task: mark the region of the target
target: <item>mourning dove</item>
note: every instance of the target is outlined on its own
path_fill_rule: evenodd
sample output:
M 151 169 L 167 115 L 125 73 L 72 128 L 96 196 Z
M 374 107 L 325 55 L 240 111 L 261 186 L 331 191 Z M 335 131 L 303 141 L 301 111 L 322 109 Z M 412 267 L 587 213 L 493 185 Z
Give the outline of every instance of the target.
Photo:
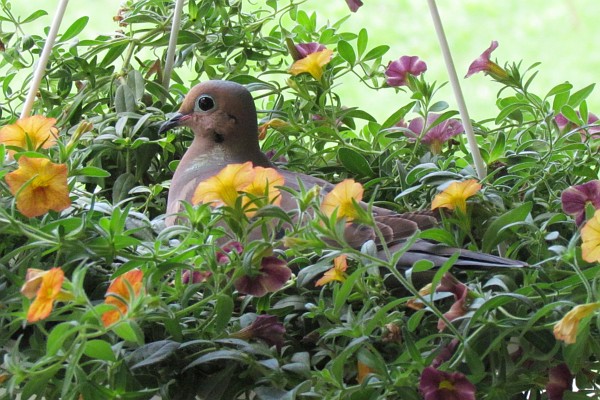
M 334 187 L 331 183 L 315 177 L 278 168 L 272 164 L 259 148 L 257 116 L 253 98 L 244 86 L 230 81 L 212 80 L 197 84 L 189 91 L 178 112 L 160 127 L 159 134 L 176 127 L 188 127 L 194 132 L 194 139 L 182 158 L 174 174 L 168 196 L 166 225 L 175 224 L 178 212 L 182 211 L 182 201 L 191 202 L 195 190 L 199 183 L 216 174 L 228 164 L 251 162 L 256 166 L 276 168 L 285 180 L 285 186 L 298 190 L 300 181 L 306 190 L 319 185 L 321 194 L 327 193 Z M 409 267 L 415 262 L 422 259 L 431 260 L 435 266 L 440 266 L 456 252 L 461 253 L 454 265 L 465 268 L 522 267 L 525 263 L 492 255 L 455 248 L 423 240 L 418 240 L 400 259 L 398 266 Z M 391 253 L 405 246 L 406 239 L 419 230 L 424 230 L 434 226 L 437 221 L 432 216 L 419 213 L 407 213 L 401 214 L 379 207 L 372 207 L 374 219 Z M 368 239 L 377 242 L 377 236 L 372 228 L 350 223 L 345 233 L 346 242 L 359 249 Z M 287 192 L 282 192 L 282 201 L 280 207 L 287 211 L 298 206 Z M 379 251 L 380 257 L 385 258 L 385 251 Z

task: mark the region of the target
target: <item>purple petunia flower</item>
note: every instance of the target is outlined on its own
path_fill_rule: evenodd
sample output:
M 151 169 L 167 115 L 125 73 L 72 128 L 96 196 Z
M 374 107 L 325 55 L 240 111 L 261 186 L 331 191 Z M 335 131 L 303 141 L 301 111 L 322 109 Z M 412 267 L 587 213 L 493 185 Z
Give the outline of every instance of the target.
M 194 284 L 201 283 L 207 280 L 213 273 L 209 271 L 199 271 L 185 270 L 182 275 L 182 284 Z
M 298 53 L 300 57 L 299 59 L 303 59 L 309 55 L 326 49 L 327 48 L 323 45 L 319 43 L 313 42 L 309 42 L 311 43 L 303 43 L 295 45 L 295 48 Z
M 593 180 L 583 184 L 572 186 L 562 192 L 561 199 L 563 211 L 567 214 L 574 216 L 578 226 L 585 222 L 586 208 L 587 204 L 591 203 L 595 209 L 600 209 L 600 180 Z
M 363 4 L 364 3 L 360 0 L 346 0 L 346 2 L 351 11 L 352 12 L 356 12 Z
M 554 367 L 549 370 L 549 378 L 548 382 L 545 387 L 547 395 L 549 400 L 563 400 L 563 395 L 565 391 L 572 389 L 573 376 L 569 370 L 566 364 L 562 363 Z
M 238 292 L 258 297 L 262 297 L 269 292 L 273 292 L 280 289 L 291 277 L 291 271 L 287 266 L 286 262 L 274 256 L 268 256 L 262 258 L 259 270 L 254 275 L 245 275 L 241 277 L 234 282 L 234 286 Z
M 223 264 L 229 261 L 230 257 L 228 255 L 229 253 L 234 252 L 238 254 L 238 255 L 242 253 L 243 247 L 240 242 L 234 241 L 228 243 L 221 248 L 221 251 L 217 251 L 216 255 L 216 259 L 219 264 Z
M 588 127 L 579 130 L 583 141 L 588 136 L 595 139 L 600 137 L 600 125 L 593 125 L 600 119 L 594 114 L 589 112 L 587 123 Z M 579 127 L 569 120 L 561 113 L 559 113 L 554 118 L 560 132 L 567 132 L 575 129 Z M 577 115 L 581 117 L 579 111 L 577 111 Z
M 385 74 L 387 78 L 386 81 L 389 86 L 405 86 L 408 84 L 407 79 L 408 75 L 418 76 L 427 70 L 427 64 L 421 60 L 416 56 L 403 56 L 396 60 L 390 63 L 386 69 Z
M 419 389 L 423 395 L 424 400 L 475 400 L 475 394 L 476 390 L 474 385 L 467 379 L 465 375 L 459 372 L 450 373 L 442 371 L 430 366 L 424 369 L 421 375 L 419 385 Z
M 251 338 L 254 338 L 262 340 L 270 346 L 275 346 L 279 350 L 284 344 L 284 335 L 286 331 L 282 323 L 279 322 L 276 316 L 266 314 L 257 316 L 253 322 L 239 331 L 232 334 L 231 336 L 237 338 L 247 340 Z
M 450 308 L 448 312 L 444 313 L 444 315 L 450 322 L 466 314 L 468 306 L 467 306 L 466 302 L 468 295 L 468 287 L 459 281 L 451 274 L 447 272 L 443 276 L 440 283 L 436 288 L 436 292 L 449 292 L 454 295 L 455 301 Z M 444 330 L 446 326 L 445 320 L 439 319 L 437 327 L 440 332 Z
M 495 78 L 500 79 L 504 79 L 508 77 L 507 72 L 497 64 L 490 60 L 491 53 L 498 47 L 498 42 L 494 40 L 491 43 L 490 47 L 483 52 L 476 60 L 472 62 L 465 77 L 467 78 L 474 74 L 479 72 L 483 72 L 491 75 Z
M 427 126 L 424 128 L 424 121 L 421 117 L 411 120 L 407 128 L 415 134 L 411 136 L 409 132 L 405 132 L 410 140 L 415 140 L 419 137 L 421 137 L 421 142 L 429 146 L 433 154 L 440 154 L 443 144 L 453 137 L 464 132 L 464 128 L 461 122 L 457 119 L 448 119 L 430 129 L 427 128 L 434 124 L 440 116 L 439 114 L 432 113 L 427 116 Z M 428 129 L 426 133 L 422 136 L 424 129 Z

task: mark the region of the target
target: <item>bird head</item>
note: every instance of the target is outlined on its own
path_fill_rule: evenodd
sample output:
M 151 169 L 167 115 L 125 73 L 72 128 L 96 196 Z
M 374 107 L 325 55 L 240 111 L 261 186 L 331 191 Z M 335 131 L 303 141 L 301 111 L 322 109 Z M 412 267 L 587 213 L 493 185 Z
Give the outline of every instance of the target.
M 230 81 L 212 80 L 198 84 L 191 89 L 185 98 L 178 112 L 174 115 L 160 127 L 159 134 L 180 126 L 188 127 L 195 133 L 195 139 L 205 142 L 217 144 L 234 142 L 240 144 L 246 142 L 258 142 L 258 134 L 256 110 L 252 96 L 244 86 Z

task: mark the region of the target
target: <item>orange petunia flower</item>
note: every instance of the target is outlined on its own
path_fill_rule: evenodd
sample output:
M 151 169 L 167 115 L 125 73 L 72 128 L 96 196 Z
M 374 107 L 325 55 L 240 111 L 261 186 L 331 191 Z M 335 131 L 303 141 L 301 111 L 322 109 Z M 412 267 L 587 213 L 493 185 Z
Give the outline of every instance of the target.
M 364 380 L 367 376 L 375 371 L 366 364 L 359 360 L 357 362 L 357 375 L 356 379 L 359 384 L 362 384 Z
M 51 147 L 56 141 L 58 132 L 55 127 L 56 119 L 47 117 L 40 115 L 36 115 L 20 119 L 13 124 L 0 128 L 0 142 L 8 146 L 14 146 L 28 150 L 36 150 L 41 147 L 45 149 Z M 9 154 L 15 153 L 10 149 Z
M 441 193 L 437 194 L 433 200 L 431 209 L 433 210 L 439 208 L 447 208 L 451 210 L 459 209 L 464 214 L 466 214 L 466 200 L 476 194 L 481 189 L 481 185 L 475 179 L 471 179 L 460 182 L 453 182 L 444 190 Z
M 254 173 L 255 173 L 253 181 L 247 186 L 242 191 L 257 197 L 268 197 L 268 204 L 280 205 L 281 201 L 281 195 L 280 190 L 276 187 L 284 185 L 285 181 L 282 175 L 280 175 L 274 168 L 265 168 L 258 166 L 253 169 Z M 250 200 L 247 196 L 244 200 L 244 205 L 249 204 Z M 247 214 L 251 217 L 253 213 L 252 211 Z
M 555 325 L 553 331 L 554 335 L 557 340 L 561 340 L 568 344 L 572 344 L 576 342 L 576 338 L 580 321 L 584 318 L 588 316 L 596 310 L 600 308 L 600 303 L 590 303 L 588 304 L 578 305 L 570 311 L 559 321 Z
M 346 280 L 346 276 L 345 272 L 347 269 L 347 259 L 346 255 L 340 255 L 334 259 L 334 267 L 324 273 L 323 277 L 316 282 L 314 286 L 322 286 L 333 281 L 338 281 L 343 282 Z
M 64 273 L 60 267 L 55 267 L 48 271 L 34 270 L 28 270 L 27 275 L 28 280 L 21 290 L 26 297 L 31 298 L 32 288 L 36 286 L 35 299 L 30 306 L 27 315 L 27 322 L 32 323 L 42 320 L 48 317 L 52 311 L 54 302 L 72 298 L 62 290 L 62 286 L 64 279 Z M 32 283 L 33 280 L 37 283 Z
M 252 183 L 255 176 L 255 172 L 250 161 L 243 164 L 229 164 L 217 174 L 201 182 L 196 188 L 192 198 L 192 203 L 195 205 L 201 203 L 210 203 L 215 206 L 224 205 L 233 207 L 241 191 Z
M 43 158 L 36 158 L 20 157 L 18 161 L 19 167 L 18 169 L 6 175 L 5 179 L 9 187 L 12 194 L 16 196 L 16 201 L 17 209 L 24 215 L 31 218 L 45 214 L 50 210 L 61 211 L 69 207 L 71 203 L 67 181 L 67 166 L 64 164 L 54 164 L 50 160 Z
M 582 242 L 582 258 L 588 262 L 595 262 L 600 261 L 600 210 L 596 210 L 593 217 L 585 223 L 581 231 Z
M 118 277 L 111 283 L 107 290 L 105 304 L 109 304 L 115 306 L 115 309 L 104 312 L 101 318 L 104 326 L 107 327 L 119 321 L 127 312 L 129 308 L 129 305 L 133 299 L 132 296 L 137 297 L 141 291 L 143 275 L 142 270 L 134 269 Z
M 333 50 L 325 49 L 307 55 L 307 56 L 294 62 L 294 63 L 290 68 L 288 72 L 294 75 L 298 75 L 302 73 L 308 73 L 314 78 L 318 80 L 322 77 L 323 71 L 323 67 L 330 62 L 333 54 Z
M 328 193 L 323 200 L 321 206 L 321 211 L 329 217 L 330 217 L 337 208 L 337 218 L 339 219 L 345 217 L 349 222 L 358 217 L 357 211 L 354 205 L 354 202 L 360 202 L 363 196 L 364 190 L 361 184 L 351 179 L 346 179 L 335 186 L 333 190 Z

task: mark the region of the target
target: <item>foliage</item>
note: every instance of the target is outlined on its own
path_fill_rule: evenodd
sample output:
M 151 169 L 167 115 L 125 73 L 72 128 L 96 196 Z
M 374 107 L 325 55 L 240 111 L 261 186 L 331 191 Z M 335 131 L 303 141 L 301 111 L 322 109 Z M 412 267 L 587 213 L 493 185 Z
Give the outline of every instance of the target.
M 208 79 L 226 79 L 246 84 L 255 96 L 266 136 L 260 146 L 287 168 L 338 182 L 350 177 L 363 184 L 366 201 L 398 211 L 429 209 L 436 193 L 451 181 L 476 178 L 464 135 L 455 135 L 435 153 L 403 122 L 437 113 L 436 126 L 458 115 L 436 96 L 439 84 L 428 82 L 425 74 L 409 77 L 405 87 L 386 86 L 385 64 L 401 55 L 389 55 L 387 46 L 370 47 L 368 31 L 345 32 L 342 20 L 331 23 L 302 7 L 302 1 L 233 2 L 189 0 L 183 16 L 172 86 L 167 92 L 161 84 L 173 3 L 155 0 L 128 0 L 116 14 L 114 35 L 78 41 L 90 17 L 82 17 L 64 30 L 54 47 L 33 113 L 57 119 L 57 143 L 49 147 L 0 145 L 0 337 L 2 397 L 79 399 L 137 398 L 192 399 L 274 398 L 420 399 L 419 377 L 432 364 L 476 385 L 478 399 L 543 399 L 551 368 L 566 364 L 580 390 L 568 398 L 598 397 L 598 317 L 582 319 L 575 344 L 557 342 L 552 333 L 554 324 L 576 305 L 598 302 L 599 263 L 582 261 L 578 225 L 561 210 L 561 193 L 569 187 L 598 178 L 598 139 L 585 134 L 589 113 L 586 101 L 594 85 L 576 90 L 566 81 L 539 95 L 529 90 L 537 66 L 504 65 L 507 76 L 485 84 L 498 85 L 497 115 L 474 123 L 477 140 L 489 173 L 477 195 L 469 199 L 466 215 L 444 210 L 441 226 L 419 233 L 419 237 L 473 250 L 496 252 L 531 264 L 519 270 L 452 271 L 467 286 L 468 312 L 449 323 L 445 313 L 453 304 L 451 296 L 418 293 L 429 282 L 435 289 L 452 263 L 431 274 L 428 262 L 418 262 L 405 274 L 395 268 L 394 256 L 387 262 L 375 256 L 373 242 L 354 250 L 343 239 L 344 222 L 320 210 L 321 200 L 313 190 L 292 191 L 298 202 L 297 216 L 270 204 L 249 218 L 241 201 L 216 209 L 207 204 L 185 208 L 189 224 L 163 226 L 169 179 L 191 139 L 189 132 L 158 134 L 159 125 L 176 109 L 193 83 Z M 0 127 L 15 123 L 46 37 L 26 34 L 28 25 L 47 12 L 39 9 L 28 16 L 12 15 L 9 1 L 2 0 L 0 17 L 2 110 Z M 22 215 L 5 177 L 17 169 L 20 157 L 45 158 L 67 166 L 71 207 L 32 218 Z M 412 94 L 411 102 L 392 108 L 386 121 L 379 121 L 336 94 L 336 81 L 346 74 L 354 74 L 375 99 L 378 90 L 405 90 Z M 28 324 L 27 311 L 34 300 L 20 293 L 30 268 L 49 270 L 57 266 L 64 270 L 67 299 L 52 298 L 53 310 L 46 319 Z M 261 297 L 245 296 L 234 288 L 234 280 L 272 256 L 286 260 L 295 275 L 280 289 Z M 317 42 L 334 51 L 319 80 L 307 73 L 289 74 L 294 44 Z M 264 335 L 247 336 L 258 315 L 273 314 L 286 329 L 283 347 Z M 143 287 L 121 282 L 120 294 L 104 297 L 112 280 L 134 269 L 143 273 Z M 347 258 L 346 274 L 320 287 L 314 283 L 342 256 Z M 124 314 L 116 323 L 103 325 L 102 314 L 115 311 L 115 305 Z M 573 127 L 561 130 L 554 121 L 560 112 Z M 224 251 L 223 244 L 239 241 L 242 251 Z M 406 306 L 415 298 L 425 307 L 415 310 Z M 258 240 L 248 238 L 251 230 L 264 232 Z M 276 235 L 285 221 L 286 236 Z M 203 272 L 196 281 L 189 272 Z

